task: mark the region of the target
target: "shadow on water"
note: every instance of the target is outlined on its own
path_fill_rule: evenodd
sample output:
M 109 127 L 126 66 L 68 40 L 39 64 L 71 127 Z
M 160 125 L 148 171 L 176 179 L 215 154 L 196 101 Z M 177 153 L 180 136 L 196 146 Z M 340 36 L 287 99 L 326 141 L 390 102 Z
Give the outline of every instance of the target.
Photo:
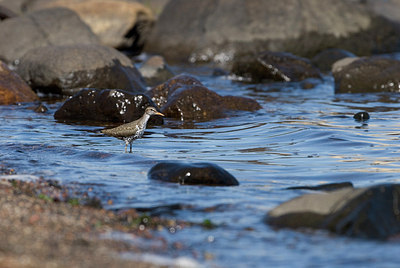
M 277 231 L 264 224 L 262 220 L 266 212 L 278 204 L 298 195 L 299 191 L 286 191 L 285 187 L 351 181 L 356 187 L 385 182 L 398 182 L 400 169 L 400 117 L 399 94 L 334 94 L 332 79 L 328 77 L 311 89 L 301 89 L 299 83 L 250 85 L 231 81 L 225 77 L 199 76 L 204 83 L 222 95 L 252 96 L 262 104 L 263 109 L 255 113 L 243 112 L 224 118 L 207 122 L 184 122 L 167 119 L 164 125 L 149 128 L 142 139 L 134 141 L 132 154 L 125 154 L 123 141 L 98 133 L 102 126 L 79 123 L 61 123 L 54 120 L 52 115 L 61 102 L 48 102 L 49 112 L 44 114 L 36 114 L 25 106 L 0 106 L 0 162 L 14 168 L 21 174 L 32 174 L 58 180 L 65 183 L 78 185 L 84 189 L 91 188 L 91 194 L 100 197 L 105 207 L 111 209 L 135 208 L 146 213 L 175 217 L 193 222 L 201 223 L 209 219 L 217 228 L 207 229 L 196 227 L 175 231 L 165 230 L 165 235 L 169 241 L 184 241 L 183 250 L 178 253 L 197 258 L 205 263 L 232 267 L 276 265 L 292 262 L 301 266 L 331 264 L 337 266 L 343 264 L 369 265 L 378 263 L 391 266 L 400 260 L 396 253 L 400 248 L 399 244 L 361 241 L 331 236 L 325 233 L 304 233 L 285 230 Z M 147 180 L 147 172 L 155 164 L 163 160 L 216 163 L 231 173 L 241 182 L 239 187 L 221 187 L 183 186 Z M 360 111 L 368 111 L 371 117 L 367 122 L 360 123 L 353 119 L 353 114 Z

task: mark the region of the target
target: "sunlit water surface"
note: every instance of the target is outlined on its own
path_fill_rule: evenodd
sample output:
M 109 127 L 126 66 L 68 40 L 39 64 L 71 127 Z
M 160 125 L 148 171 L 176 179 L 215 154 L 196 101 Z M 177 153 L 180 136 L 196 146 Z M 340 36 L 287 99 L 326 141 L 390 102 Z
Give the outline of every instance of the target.
M 136 208 L 145 209 L 166 206 L 155 211 L 167 218 L 175 218 L 200 223 L 208 219 L 218 227 L 210 230 L 199 227 L 166 229 L 156 234 L 165 237 L 169 243 L 180 242 L 182 247 L 176 250 L 172 247 L 156 250 L 157 255 L 173 257 L 188 257 L 205 266 L 231 267 L 326 266 L 398 267 L 400 260 L 400 243 L 368 241 L 335 236 L 324 232 L 299 232 L 288 230 L 274 230 L 262 222 L 266 214 L 274 206 L 306 192 L 285 190 L 285 187 L 349 181 L 357 187 L 385 183 L 397 183 L 400 178 L 400 113 L 400 94 L 334 94 L 333 79 L 329 75 L 313 89 L 302 89 L 299 84 L 266 84 L 254 85 L 235 82 L 227 77 L 211 77 L 198 70 L 197 76 L 205 85 L 223 95 L 234 95 L 251 97 L 259 101 L 263 109 L 254 113 L 240 112 L 223 119 L 187 124 L 167 118 L 164 125 L 148 129 L 143 139 L 134 141 L 134 154 L 124 154 L 124 144 L 119 140 L 99 134 L 101 127 L 55 122 L 52 114 L 62 103 L 45 103 L 49 108 L 49 113 L 39 115 L 23 106 L 0 106 L 0 162 L 14 168 L 21 174 L 28 174 L 59 180 L 63 183 L 93 189 L 92 194 L 101 198 L 105 207 L 109 209 Z M 219 165 L 234 175 L 241 182 L 239 187 L 215 187 L 183 186 L 152 181 L 147 178 L 147 172 L 156 162 L 165 161 L 211 162 Z M 353 114 L 360 111 L 369 111 L 371 119 L 366 123 L 355 122 Z M 158 246 L 132 240 L 131 242 L 153 250 Z M 182 209 L 167 209 L 178 204 Z

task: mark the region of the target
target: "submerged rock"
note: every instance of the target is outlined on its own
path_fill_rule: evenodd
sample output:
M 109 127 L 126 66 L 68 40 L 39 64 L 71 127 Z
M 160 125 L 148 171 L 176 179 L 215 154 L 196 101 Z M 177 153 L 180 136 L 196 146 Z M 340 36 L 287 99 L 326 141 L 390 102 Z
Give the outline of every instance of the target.
M 31 1 L 28 9 L 33 10 L 55 7 L 62 7 L 70 9 L 76 12 L 80 17 L 91 29 L 99 37 L 102 44 L 117 48 L 130 48 L 139 51 L 141 50 L 148 34 L 153 25 L 155 19 L 151 11 L 142 4 L 133 1 L 117 0 L 54 0 L 52 1 Z
M 6 64 L 0 61 L 0 105 L 5 105 L 14 104 L 20 102 L 32 102 L 39 99 L 36 94 L 17 73 L 9 69 Z
M 153 56 L 149 58 L 144 62 L 142 64 L 138 69 L 145 81 L 147 86 L 152 86 L 150 87 L 156 86 L 162 83 L 163 83 L 174 76 L 173 72 L 170 68 L 165 61 L 163 57 L 159 56 Z
M 308 59 L 296 56 L 290 53 L 280 52 L 273 52 L 267 51 L 256 56 L 252 54 L 248 54 L 235 57 L 232 68 L 232 72 L 237 75 L 247 78 L 249 78 L 254 82 L 261 82 L 265 80 L 292 82 L 300 81 L 309 78 L 321 78 L 321 75 L 318 69 L 314 67 Z
M 85 87 L 100 88 L 100 89 L 111 88 L 121 88 L 127 91 L 138 93 L 144 92 L 144 86 L 145 82 L 129 58 L 118 51 L 112 48 L 96 44 L 77 44 L 79 45 L 59 46 L 53 46 L 43 47 L 31 50 L 22 57 L 18 66 L 17 71 L 25 81 L 29 83 L 31 87 L 45 93 L 53 93 L 67 95 L 71 95 L 75 94 L 77 89 Z
M 227 116 L 227 111 L 254 111 L 262 108 L 258 102 L 249 98 L 233 96 L 222 96 L 205 87 L 202 83 L 195 78 L 188 75 L 179 75 L 172 78 L 166 82 L 154 88 L 147 93 L 160 108 L 161 112 L 167 116 L 181 120 L 197 120 L 202 121 L 220 118 Z
M 313 186 L 295 186 L 286 188 L 286 189 L 291 190 L 306 190 L 325 191 L 332 191 L 340 189 L 349 187 L 353 188 L 353 184 L 350 182 L 343 182 L 339 183 L 334 183 L 324 184 Z
M 144 49 L 149 52 L 164 55 L 169 62 L 176 61 L 200 61 L 231 62 L 236 53 L 258 53 L 265 50 L 274 51 L 286 51 L 304 57 L 311 57 L 325 49 L 335 47 L 355 52 L 359 55 L 397 51 L 400 38 L 398 25 L 385 18 L 369 12 L 361 1 L 340 0 L 336 1 L 321 1 L 307 0 L 303 1 L 291 0 L 282 1 L 268 0 L 261 1 L 257 0 L 205 0 L 201 1 L 171 0 L 165 7 Z
M 135 94 L 121 90 L 109 89 L 100 90 L 87 88 L 82 90 L 71 98 L 64 102 L 62 106 L 54 113 L 54 118 L 58 120 L 73 121 L 115 122 L 122 123 L 130 122 L 139 118 L 143 115 L 144 111 L 147 106 L 152 106 L 156 107 L 152 100 L 144 94 Z M 153 122 L 151 118 L 150 121 L 154 124 L 162 124 L 162 118 L 157 117 L 153 117 Z
M 232 175 L 222 168 L 214 164 L 210 163 L 180 163 L 164 162 L 157 164 L 151 168 L 148 174 L 148 178 L 151 179 L 158 180 L 166 182 L 178 183 L 182 185 L 196 185 L 219 186 L 236 186 L 240 184 Z
M 79 17 L 75 12 L 65 8 L 53 8 L 30 13 L 5 20 L 0 23 L 0 38 L 7 41 L 0 42 L 0 58 L 8 63 L 12 63 L 20 58 L 27 52 L 32 49 L 45 46 L 52 45 L 90 44 L 99 44 L 99 39 Z
M 398 60 L 380 57 L 374 56 L 376 57 L 365 57 L 350 61 L 348 64 L 341 64 L 339 68 L 335 62 L 334 67 L 333 74 L 335 81 L 335 93 L 355 93 L 378 92 L 400 92 L 400 61 Z
M 383 239 L 387 239 L 400 233 L 400 184 L 387 184 L 355 189 L 350 187 L 330 192 L 314 194 L 307 194 L 293 199 L 280 205 L 269 212 L 266 218 L 266 222 L 274 227 L 283 228 L 301 228 L 324 229 L 337 234 L 360 238 Z

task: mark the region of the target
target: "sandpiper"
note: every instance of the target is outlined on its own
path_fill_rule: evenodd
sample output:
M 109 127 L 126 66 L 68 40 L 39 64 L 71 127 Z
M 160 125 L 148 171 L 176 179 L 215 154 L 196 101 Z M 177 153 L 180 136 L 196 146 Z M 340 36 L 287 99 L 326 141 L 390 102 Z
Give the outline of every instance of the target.
M 130 146 L 130 153 L 132 153 L 132 142 L 137 139 L 142 137 L 146 128 L 147 123 L 151 115 L 158 115 L 165 116 L 156 110 L 156 108 L 150 106 L 145 109 L 143 116 L 137 120 L 119 126 L 114 128 L 101 130 L 102 133 L 111 136 L 118 138 L 125 141 L 125 154 L 127 151 L 127 147 L 129 143 Z

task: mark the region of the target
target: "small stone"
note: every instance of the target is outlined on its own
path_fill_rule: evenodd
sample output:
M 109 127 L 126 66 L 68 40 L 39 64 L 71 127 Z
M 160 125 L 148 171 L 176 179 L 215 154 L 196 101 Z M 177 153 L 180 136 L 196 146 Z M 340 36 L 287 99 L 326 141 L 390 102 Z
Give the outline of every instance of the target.
M 370 115 L 366 112 L 360 112 L 356 113 L 353 117 L 356 121 L 360 121 L 361 122 L 366 121 L 370 119 Z

